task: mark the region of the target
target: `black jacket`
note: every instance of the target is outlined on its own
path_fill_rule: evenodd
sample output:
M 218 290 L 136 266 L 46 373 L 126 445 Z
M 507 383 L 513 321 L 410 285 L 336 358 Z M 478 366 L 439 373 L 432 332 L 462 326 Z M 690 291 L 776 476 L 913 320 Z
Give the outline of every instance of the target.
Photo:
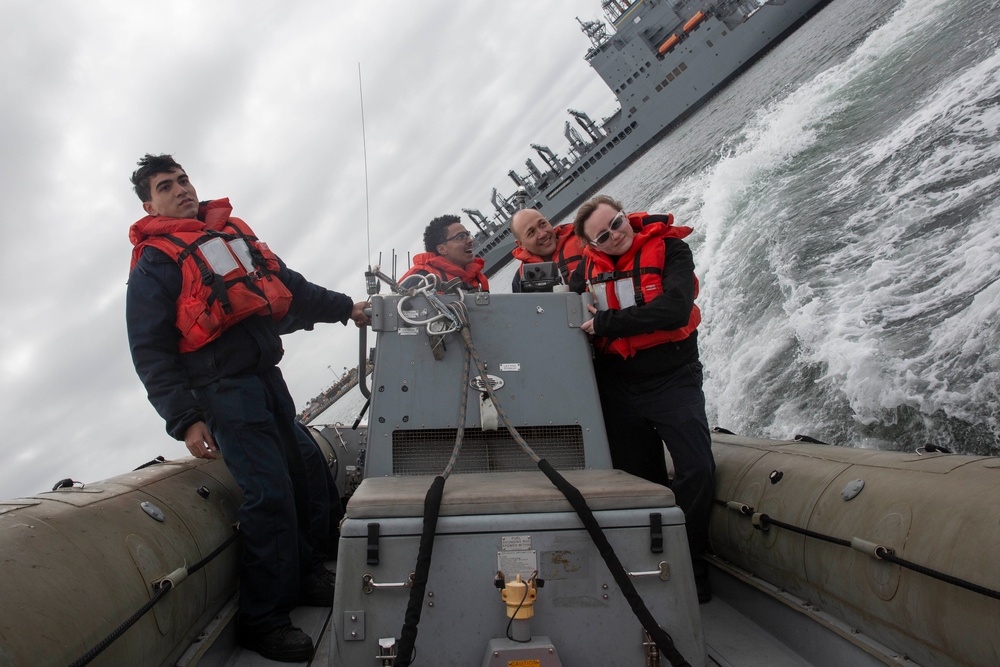
M 665 239 L 664 269 L 662 279 L 664 293 L 649 303 L 618 310 L 599 311 L 595 317 L 594 330 L 598 335 L 608 337 L 621 337 L 658 330 L 670 330 L 679 328 L 687 324 L 695 298 L 694 264 L 692 252 L 684 241 L 672 238 Z M 639 351 L 627 360 L 617 353 L 595 355 L 595 371 L 609 373 L 636 380 L 659 376 L 699 359 L 696 330 L 684 340 L 666 343 Z
M 349 297 L 314 284 L 282 263 L 278 276 L 294 297 L 288 314 L 279 323 L 266 316 L 252 316 L 231 327 L 219 338 L 193 352 L 182 354 L 177 350 L 180 334 L 176 327 L 176 302 L 181 291 L 181 270 L 175 262 L 155 248 L 146 248 L 129 277 L 126 299 L 126 320 L 130 350 L 137 374 L 147 390 L 149 400 L 166 423 L 166 430 L 174 438 L 182 441 L 189 426 L 206 418 L 191 390 L 226 377 L 250 374 L 275 366 L 284 354 L 279 334 L 312 327 L 317 322 L 348 322 L 354 303 Z

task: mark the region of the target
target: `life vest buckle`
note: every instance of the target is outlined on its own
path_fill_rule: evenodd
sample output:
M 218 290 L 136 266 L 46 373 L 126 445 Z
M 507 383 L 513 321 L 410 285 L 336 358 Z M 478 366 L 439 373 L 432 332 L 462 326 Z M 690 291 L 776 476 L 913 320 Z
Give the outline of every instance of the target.
M 609 272 L 605 272 L 599 273 L 591 279 L 591 283 L 602 283 L 614 281 L 616 278 L 616 273 L 613 271 Z

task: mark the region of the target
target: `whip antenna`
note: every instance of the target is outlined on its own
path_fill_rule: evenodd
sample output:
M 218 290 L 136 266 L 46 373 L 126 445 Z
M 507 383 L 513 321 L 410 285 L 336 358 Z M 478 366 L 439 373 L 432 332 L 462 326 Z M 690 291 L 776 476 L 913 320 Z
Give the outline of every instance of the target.
M 379 290 L 380 284 L 372 269 L 371 261 L 370 214 L 366 137 L 364 115 L 363 89 L 362 80 L 361 65 L 359 61 L 358 65 L 359 85 L 359 95 L 361 110 L 361 115 L 365 185 L 366 224 L 368 269 L 365 273 L 367 294 L 372 295 L 377 294 Z

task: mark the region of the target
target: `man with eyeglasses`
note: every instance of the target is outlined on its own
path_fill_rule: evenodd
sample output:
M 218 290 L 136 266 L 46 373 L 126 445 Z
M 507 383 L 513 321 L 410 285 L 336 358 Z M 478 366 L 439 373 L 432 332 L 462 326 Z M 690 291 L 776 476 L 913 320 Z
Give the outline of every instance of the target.
M 186 171 L 169 155 L 145 155 L 130 179 L 147 215 L 132 225 L 128 235 L 134 246 L 126 296 L 126 323 L 133 364 L 153 406 L 165 421 L 167 430 L 197 458 L 216 459 L 219 452 L 243 492 L 244 502 L 238 511 L 242 541 L 237 642 L 271 660 L 307 662 L 315 653 L 311 638 L 291 623 L 290 611 L 298 605 L 333 606 L 334 576 L 314 554 L 328 535 L 315 535 L 317 511 L 329 489 L 311 486 L 305 457 L 318 453 L 313 442 L 297 437 L 294 404 L 277 365 L 283 354 L 280 334 L 322 323 L 354 321 L 358 328 L 371 323 L 363 309 L 369 305 L 311 283 L 285 265 L 233 211 L 228 199 L 200 202 Z
M 703 556 L 708 545 L 708 524 L 714 492 L 714 461 L 702 387 L 702 371 L 697 342 L 697 328 L 701 318 L 695 300 L 698 290 L 692 252 L 683 239 L 693 230 L 673 225 L 672 215 L 652 217 L 645 213 L 625 214 L 620 203 L 603 194 L 585 203 L 576 214 L 573 228 L 585 247 L 583 273 L 595 304 L 587 306 L 593 318 L 584 322 L 580 329 L 592 336 L 595 371 L 614 467 L 673 489 L 678 505 L 684 512 L 699 602 L 708 602 L 712 597 Z M 662 444 L 647 437 L 636 437 L 636 430 L 655 431 L 670 452 L 675 478 L 669 480 Z
M 512 293 L 520 293 L 522 276 L 526 264 L 554 261 L 565 285 L 571 285 L 571 276 L 583 258 L 583 248 L 570 223 L 555 227 L 535 208 L 526 208 L 516 212 L 509 223 L 517 246 L 512 252 L 513 257 L 521 261 L 521 265 L 512 278 Z
M 401 287 L 408 288 L 421 284 L 421 276 L 435 275 L 441 284 L 456 278 L 461 279 L 461 287 L 466 290 L 489 291 L 488 279 L 482 271 L 485 262 L 473 254 L 473 238 L 457 215 L 444 215 L 433 219 L 426 227 L 424 233 L 424 243 L 426 252 L 418 254 L 413 258 L 413 265 L 399 280 Z

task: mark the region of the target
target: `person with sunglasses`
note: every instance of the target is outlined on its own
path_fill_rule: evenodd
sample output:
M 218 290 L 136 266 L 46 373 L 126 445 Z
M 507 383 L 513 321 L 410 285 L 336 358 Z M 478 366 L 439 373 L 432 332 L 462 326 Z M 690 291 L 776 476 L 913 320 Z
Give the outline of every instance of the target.
M 714 461 L 702 387 L 703 374 L 697 346 L 697 328 L 702 316 L 695 302 L 698 290 L 692 252 L 683 239 L 693 231 L 687 227 L 673 226 L 673 216 L 651 216 L 646 213 L 625 214 L 621 203 L 603 194 L 584 203 L 575 215 L 574 230 L 585 248 L 583 274 L 594 302 L 587 307 L 592 316 L 580 328 L 592 337 L 595 371 L 614 467 L 673 489 L 678 505 L 684 512 L 699 602 L 712 599 L 703 557 L 708 544 L 708 523 L 714 492 Z M 665 442 L 674 466 L 674 478 L 669 480 L 663 448 Z M 636 437 L 640 431 L 655 431 L 659 438 Z
M 420 284 L 419 276 L 436 275 L 442 284 L 457 277 L 462 280 L 461 287 L 466 290 L 489 291 L 488 279 L 482 271 L 485 265 L 484 260 L 475 256 L 473 252 L 474 241 L 472 236 L 461 222 L 460 217 L 453 215 L 444 215 L 433 219 L 426 227 L 424 233 L 424 244 L 426 252 L 414 255 L 412 267 L 399 279 L 400 285 L 406 289 Z

